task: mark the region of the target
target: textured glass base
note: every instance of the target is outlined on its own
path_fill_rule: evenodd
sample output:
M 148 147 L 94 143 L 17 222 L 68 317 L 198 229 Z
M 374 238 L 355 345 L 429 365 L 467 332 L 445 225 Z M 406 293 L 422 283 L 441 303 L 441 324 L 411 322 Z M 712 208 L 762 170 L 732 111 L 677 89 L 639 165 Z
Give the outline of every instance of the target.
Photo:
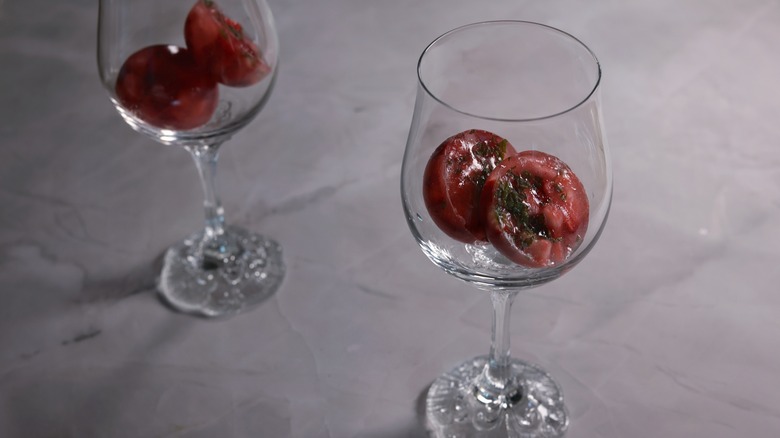
M 168 249 L 165 255 L 163 267 L 157 291 L 173 307 L 182 312 L 211 317 L 234 315 L 254 307 L 269 297 L 278 289 L 285 275 L 285 269 L 282 258 L 281 247 L 272 240 L 237 227 L 228 227 L 225 231 L 230 237 L 233 253 L 222 262 L 217 263 L 206 261 L 199 251 L 204 233 L 197 233 Z
M 568 418 L 561 390 L 548 374 L 536 366 L 514 359 L 511 363 L 511 379 L 520 383 L 523 393 L 512 403 L 485 404 L 477 399 L 476 383 L 488 362 L 488 356 L 481 356 L 468 361 L 436 379 L 429 389 L 426 402 L 426 421 L 431 436 L 452 438 L 501 437 L 533 438 L 542 437 L 562 437 L 568 428 Z

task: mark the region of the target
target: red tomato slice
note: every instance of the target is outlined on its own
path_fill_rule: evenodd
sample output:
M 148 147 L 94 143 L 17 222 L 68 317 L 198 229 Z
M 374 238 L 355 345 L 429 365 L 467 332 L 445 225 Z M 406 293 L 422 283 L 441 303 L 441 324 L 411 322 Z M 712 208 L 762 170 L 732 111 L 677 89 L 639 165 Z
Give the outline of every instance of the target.
M 236 87 L 248 86 L 258 82 L 272 70 L 262 57 L 259 48 L 244 33 L 241 25 L 227 17 L 223 14 L 214 1 L 210 0 L 198 0 L 189 13 L 186 19 L 184 34 L 187 46 L 193 53 L 198 62 L 209 68 L 217 81 L 226 85 Z
M 159 128 L 182 130 L 192 129 L 207 123 L 216 109 L 218 98 L 218 86 L 209 75 L 201 71 L 188 50 L 174 46 L 164 45 L 154 45 L 142 49 L 129 56 L 120 69 L 115 87 L 117 97 L 122 106 L 144 121 Z
M 445 140 L 434 152 L 429 160 L 424 173 L 423 190 L 424 202 L 435 224 L 445 233 L 452 238 L 465 243 L 483 242 L 487 241 L 483 220 L 477 209 L 482 189 L 489 174 L 504 157 L 515 153 L 514 149 L 508 141 L 492 133 L 481 130 L 468 130 L 455 135 Z
M 484 186 L 480 206 L 485 217 L 487 239 L 498 251 L 517 264 L 530 267 L 544 267 L 563 262 L 580 244 L 587 230 L 589 214 L 589 201 L 583 185 L 569 167 L 557 157 L 538 151 L 525 151 L 509 157 L 499 164 L 489 176 Z

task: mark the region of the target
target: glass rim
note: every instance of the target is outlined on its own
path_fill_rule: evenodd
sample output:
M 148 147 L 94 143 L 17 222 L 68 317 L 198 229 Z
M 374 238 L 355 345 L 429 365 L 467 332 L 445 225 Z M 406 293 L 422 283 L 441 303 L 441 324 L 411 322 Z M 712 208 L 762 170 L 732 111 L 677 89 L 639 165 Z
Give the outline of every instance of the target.
M 518 20 L 487 20 L 463 25 L 452 29 L 442 34 L 429 43 L 420 55 L 417 65 L 417 72 L 418 82 L 428 95 L 436 101 L 455 112 L 472 117 L 490 121 L 507 122 L 530 122 L 548 119 L 560 116 L 570 112 L 581 106 L 586 102 L 591 99 L 599 88 L 601 82 L 602 74 L 601 64 L 593 51 L 583 42 L 572 34 L 552 26 L 532 21 Z M 470 28 L 497 24 L 517 24 L 537 26 L 559 33 L 569 38 L 584 48 L 590 55 L 595 63 L 597 71 L 597 76 L 595 82 L 590 90 L 585 97 L 566 109 L 552 114 L 537 117 L 517 118 L 505 118 L 480 115 L 461 110 L 457 108 L 440 98 L 429 89 L 422 77 L 421 71 L 421 67 L 426 54 L 444 39 L 453 34 Z

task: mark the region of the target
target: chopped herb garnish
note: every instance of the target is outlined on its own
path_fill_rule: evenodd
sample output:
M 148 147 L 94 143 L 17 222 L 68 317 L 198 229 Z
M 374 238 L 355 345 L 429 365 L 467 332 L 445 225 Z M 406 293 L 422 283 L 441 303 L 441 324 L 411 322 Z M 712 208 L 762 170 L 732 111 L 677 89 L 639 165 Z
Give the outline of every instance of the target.
M 490 172 L 490 169 L 483 169 L 483 170 L 469 177 L 470 181 L 474 182 L 475 188 L 475 192 L 480 193 L 484 185 Z
M 523 189 L 531 189 L 535 187 L 531 184 L 525 176 L 525 175 L 521 176 L 517 174 L 514 171 L 510 170 L 507 173 L 511 179 L 512 183 L 516 186 Z M 528 172 L 523 172 L 524 175 Z
M 530 214 L 530 206 L 526 199 L 526 191 L 534 188 L 525 176 L 523 171 L 520 176 L 509 170 L 503 180 L 499 182 L 494 196 L 496 205 L 494 213 L 503 227 L 509 219 L 515 228 L 514 241 L 519 247 L 526 248 L 538 238 L 542 238 L 554 241 L 560 241 L 549 236 L 549 231 L 543 214 Z M 505 221 L 504 216 L 508 216 Z
M 497 162 L 503 159 L 506 153 L 507 149 L 508 141 L 504 139 L 500 142 L 498 144 L 492 145 L 487 141 L 482 141 L 476 144 L 472 149 L 473 153 L 477 156 L 483 158 L 497 158 Z
M 488 156 L 490 152 L 490 148 L 489 144 L 485 141 L 484 141 L 477 143 L 472 149 L 472 150 L 475 154 L 476 155 L 483 158 Z
M 540 176 L 532 174 L 530 171 L 524 170 L 521 174 L 523 178 L 527 181 L 529 185 L 535 189 L 541 188 L 543 184 L 543 180 Z

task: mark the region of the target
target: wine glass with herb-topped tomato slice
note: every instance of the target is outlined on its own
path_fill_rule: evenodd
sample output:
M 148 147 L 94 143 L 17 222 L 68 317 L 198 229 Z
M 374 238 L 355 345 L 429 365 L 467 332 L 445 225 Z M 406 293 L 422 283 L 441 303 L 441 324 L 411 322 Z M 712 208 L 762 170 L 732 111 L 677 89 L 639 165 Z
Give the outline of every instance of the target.
M 507 437 L 561 437 L 570 426 L 561 388 L 540 366 L 509 356 L 509 318 L 512 301 L 520 291 L 549 282 L 571 270 L 594 246 L 604 226 L 612 200 L 612 177 L 609 152 L 602 128 L 599 94 L 601 68 L 593 53 L 580 40 L 555 28 L 530 22 L 500 21 L 469 24 L 444 34 L 426 48 L 419 60 L 417 100 L 404 156 L 401 180 L 402 200 L 410 230 L 426 256 L 444 271 L 489 293 L 494 307 L 492 342 L 489 354 L 470 359 L 437 378 L 427 392 L 426 421 L 432 436 Z
M 224 214 L 215 186 L 215 174 L 219 149 L 223 143 L 255 117 L 267 101 L 275 80 L 278 50 L 278 42 L 271 13 L 265 0 L 199 0 L 171 2 L 152 0 L 99 0 L 98 62 L 101 80 L 118 112 L 133 129 L 163 144 L 183 147 L 194 158 L 205 194 L 205 228 L 171 247 L 166 253 L 158 287 L 162 297 L 174 308 L 184 312 L 212 317 L 236 314 L 255 306 L 273 293 L 279 287 L 285 272 L 280 246 L 273 240 L 240 227 L 226 225 Z

